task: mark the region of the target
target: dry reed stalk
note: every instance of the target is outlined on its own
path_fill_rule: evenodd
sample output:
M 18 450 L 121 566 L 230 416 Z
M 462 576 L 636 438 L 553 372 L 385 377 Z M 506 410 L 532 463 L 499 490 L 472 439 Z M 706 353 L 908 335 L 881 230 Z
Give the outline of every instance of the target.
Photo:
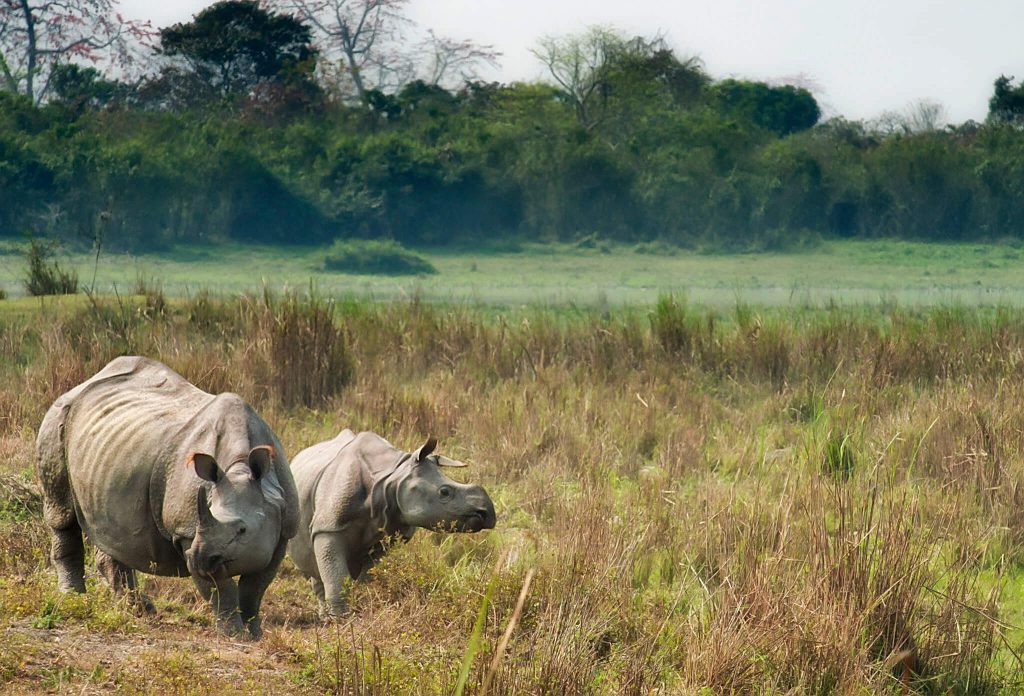
M 512 634 L 519 620 L 535 571 L 532 567 L 526 576 L 511 617 L 505 630 L 498 644 L 480 690 L 482 696 L 486 695 L 495 674 L 499 666 Z

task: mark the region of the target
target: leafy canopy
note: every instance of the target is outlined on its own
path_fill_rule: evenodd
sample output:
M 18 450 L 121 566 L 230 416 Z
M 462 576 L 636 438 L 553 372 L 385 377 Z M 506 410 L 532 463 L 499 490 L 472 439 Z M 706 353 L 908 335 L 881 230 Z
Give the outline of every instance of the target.
M 308 27 L 292 17 L 266 12 L 253 0 L 218 2 L 200 12 L 191 23 L 174 25 L 160 31 L 162 54 L 182 57 L 194 72 L 217 87 L 222 94 L 248 94 L 261 83 L 269 81 L 305 81 L 311 79 L 317 56 Z

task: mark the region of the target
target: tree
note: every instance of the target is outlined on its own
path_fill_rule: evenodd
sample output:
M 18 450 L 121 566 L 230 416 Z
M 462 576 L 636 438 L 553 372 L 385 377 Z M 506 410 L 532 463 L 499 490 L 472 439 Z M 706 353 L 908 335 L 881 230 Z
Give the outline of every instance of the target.
M 209 84 L 222 96 L 235 95 L 252 96 L 259 86 L 268 82 L 299 83 L 310 81 L 318 53 L 312 46 L 310 29 L 291 16 L 274 14 L 261 8 L 256 0 L 220 1 L 203 10 L 188 24 L 178 24 L 160 31 L 161 51 L 164 55 L 183 59 L 192 75 Z M 177 69 L 172 67 L 165 71 L 165 78 Z
M 101 73 L 94 68 L 88 67 L 84 68 L 74 64 L 62 64 L 53 66 L 51 73 L 53 100 L 70 107 L 77 112 L 87 108 L 100 108 L 124 96 L 129 87 L 121 83 L 104 79 Z
M 609 59 L 625 42 L 622 36 L 612 29 L 595 26 L 583 34 L 560 37 L 548 36 L 541 38 L 536 48 L 531 51 L 547 68 L 551 76 L 561 88 L 574 111 L 580 124 L 591 129 L 597 122 L 593 104 L 602 96 L 600 90 L 604 82 L 604 71 Z
M 1024 120 L 1024 80 L 1016 86 L 1012 85 L 1014 77 L 1002 75 L 994 81 L 994 92 L 989 101 L 989 120 L 1011 122 Z
M 497 55 L 491 46 L 439 36 L 428 29 L 425 38 L 420 42 L 406 41 L 416 25 L 403 14 L 410 0 L 264 0 L 266 5 L 280 11 L 293 12 L 301 20 L 311 25 L 321 54 L 327 59 L 320 63 L 321 78 L 342 98 L 353 96 L 360 102 L 373 106 L 380 103 L 385 92 L 397 92 L 403 87 L 417 80 L 432 85 L 453 89 L 478 78 L 478 69 L 483 65 L 497 66 Z
M 309 23 L 315 33 L 319 50 L 328 61 L 322 68 L 329 73 L 332 65 L 341 68 L 340 74 L 332 75 L 335 80 L 343 75 L 349 78 L 359 100 L 365 103 L 369 89 L 382 89 L 383 76 L 400 70 L 403 61 L 397 59 L 400 54 L 395 45 L 402 37 L 402 29 L 410 23 L 402 13 L 409 0 L 268 0 L 267 5 L 277 10 L 294 12 L 299 20 Z M 377 72 L 377 78 L 368 80 L 367 72 Z
M 135 61 L 137 49 L 151 40 L 152 32 L 148 23 L 125 20 L 117 11 L 118 0 L 0 0 L 0 80 L 7 90 L 25 95 L 36 104 L 50 96 L 52 85 L 52 72 L 55 65 L 82 62 L 107 65 L 125 72 Z
M 711 89 L 714 103 L 721 112 L 753 123 L 758 126 L 782 136 L 808 129 L 816 124 L 821 115 L 821 110 L 813 96 L 807 89 L 786 85 L 774 87 L 762 82 L 728 79 L 715 84 Z
M 946 109 L 940 102 L 924 99 L 912 102 L 904 111 L 886 111 L 872 121 L 872 127 L 882 135 L 906 135 L 938 131 L 946 121 Z
M 496 68 L 499 54 L 490 45 L 480 45 L 468 40 L 458 40 L 436 35 L 433 30 L 428 30 L 428 37 L 420 44 L 418 53 L 422 56 L 421 62 L 420 79 L 426 84 L 454 89 L 479 80 L 479 69 L 483 64 Z
M 704 72 L 702 60 L 694 55 L 680 60 L 661 37 L 650 39 L 638 36 L 623 42 L 613 50 L 601 72 L 608 97 L 621 100 L 646 101 L 658 98 L 675 106 L 689 106 L 700 100 L 705 87 L 710 84 L 710 77 Z
M 542 61 L 572 107 L 580 124 L 589 130 L 611 115 L 617 114 L 622 121 L 629 121 L 635 113 L 656 102 L 673 107 L 684 107 L 696 102 L 710 81 L 699 58 L 691 57 L 680 60 L 662 37 L 626 37 L 611 28 L 593 27 L 583 34 L 558 37 L 543 37 L 532 53 Z

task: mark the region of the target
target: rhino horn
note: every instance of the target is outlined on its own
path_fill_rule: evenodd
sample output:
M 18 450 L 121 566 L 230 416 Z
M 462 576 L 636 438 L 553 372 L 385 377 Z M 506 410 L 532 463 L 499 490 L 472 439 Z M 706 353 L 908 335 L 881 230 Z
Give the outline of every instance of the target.
M 437 445 L 437 439 L 430 435 L 427 440 L 413 455 L 414 461 L 421 462 L 434 451 Z
M 200 486 L 197 493 L 197 513 L 198 527 L 201 529 L 211 527 L 216 521 L 211 511 L 208 503 L 206 490 L 204 486 Z
M 457 468 L 469 467 L 467 463 L 449 458 L 439 454 L 436 458 L 438 466 Z

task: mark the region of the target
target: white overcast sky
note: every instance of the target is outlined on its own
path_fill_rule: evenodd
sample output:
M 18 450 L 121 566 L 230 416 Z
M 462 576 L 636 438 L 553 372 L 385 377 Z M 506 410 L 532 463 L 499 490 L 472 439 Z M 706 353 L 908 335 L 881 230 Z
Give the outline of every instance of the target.
M 611 25 L 631 34 L 664 34 L 679 56 L 699 55 L 712 76 L 775 80 L 795 76 L 816 84 L 816 95 L 830 114 L 869 120 L 887 110 L 901 110 L 919 99 L 938 101 L 945 107 L 949 122 L 984 119 L 994 79 L 1002 73 L 1024 77 L 1024 0 L 645 0 L 410 0 L 409 17 L 442 35 L 491 44 L 502 53 L 500 70 L 491 77 L 502 81 L 542 79 L 543 70 L 529 51 L 541 35 L 574 33 L 594 24 Z M 209 3 L 201 0 L 121 0 L 125 17 L 151 20 L 158 27 L 189 19 Z

